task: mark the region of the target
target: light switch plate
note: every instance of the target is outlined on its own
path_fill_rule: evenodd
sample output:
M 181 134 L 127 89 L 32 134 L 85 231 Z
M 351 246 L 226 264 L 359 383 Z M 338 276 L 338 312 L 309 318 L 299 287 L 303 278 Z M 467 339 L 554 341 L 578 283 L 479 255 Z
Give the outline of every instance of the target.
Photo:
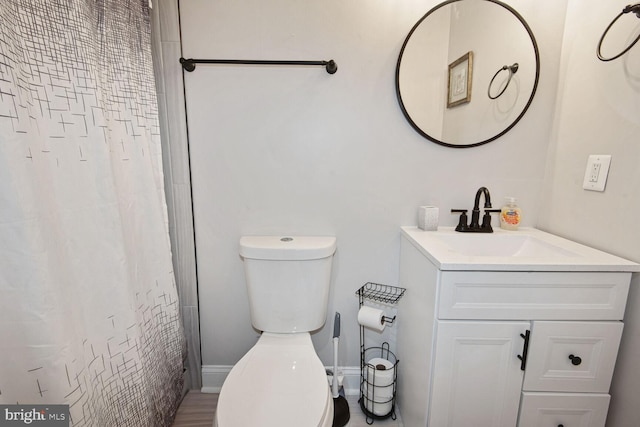
M 611 155 L 589 155 L 583 183 L 583 187 L 585 190 L 596 191 L 604 191 L 608 174 L 611 159 Z

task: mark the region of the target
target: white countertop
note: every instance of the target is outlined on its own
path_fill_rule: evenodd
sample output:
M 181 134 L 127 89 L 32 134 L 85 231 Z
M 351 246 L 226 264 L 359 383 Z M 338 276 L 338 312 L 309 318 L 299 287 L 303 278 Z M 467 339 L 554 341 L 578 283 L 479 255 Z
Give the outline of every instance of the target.
M 494 228 L 494 233 L 464 233 L 456 232 L 453 227 L 439 227 L 437 231 L 424 231 L 414 226 L 405 226 L 400 228 L 403 235 L 440 270 L 481 271 L 567 271 L 640 272 L 640 264 L 604 252 L 533 228 L 521 228 L 517 231 L 508 231 Z

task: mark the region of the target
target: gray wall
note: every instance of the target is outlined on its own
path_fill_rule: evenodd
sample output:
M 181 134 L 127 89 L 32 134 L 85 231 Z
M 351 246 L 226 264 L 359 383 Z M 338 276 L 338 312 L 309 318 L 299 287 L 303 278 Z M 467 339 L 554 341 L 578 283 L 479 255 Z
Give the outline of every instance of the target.
M 510 1 L 530 24 L 540 46 L 542 66 L 539 90 L 528 114 L 510 133 L 486 146 L 461 150 L 440 147 L 420 138 L 405 121 L 396 103 L 393 81 L 396 57 L 408 30 L 436 2 L 426 0 L 400 4 L 381 1 L 271 1 L 219 1 L 191 0 L 182 3 L 184 57 L 271 59 L 336 59 L 340 71 L 331 77 L 320 69 L 201 66 L 186 79 L 194 181 L 194 195 L 202 316 L 203 361 L 205 365 L 232 365 L 253 343 L 257 334 L 250 326 L 241 263 L 237 253 L 238 237 L 250 233 L 335 234 L 338 238 L 330 311 L 341 310 L 344 324 L 340 365 L 358 365 L 358 346 L 355 290 L 368 280 L 397 285 L 399 226 L 416 222 L 416 206 L 428 203 L 440 206 L 442 225 L 454 225 L 455 218 L 447 213 L 451 207 L 470 207 L 477 186 L 488 185 L 496 202 L 508 195 L 519 197 L 526 223 L 640 262 L 639 186 L 640 182 L 638 131 L 640 116 L 640 49 L 637 45 L 626 57 L 605 65 L 595 58 L 595 47 L 603 29 L 627 2 L 623 1 L 569 0 L 561 2 Z M 609 426 L 632 426 L 640 416 L 640 409 L 635 398 L 640 379 L 635 363 L 640 355 L 639 279 L 635 276 L 625 321 L 625 332 L 612 389 Z M 601 194 L 582 190 L 581 185 L 588 154 L 613 154 L 607 190 Z M 313 337 L 324 363 L 330 362 L 330 324 Z
M 595 53 L 599 38 L 606 27 L 628 2 L 623 1 L 569 0 L 562 55 L 560 90 L 558 94 L 548 161 L 544 195 L 539 210 L 538 227 L 635 261 L 640 263 L 640 166 L 640 45 L 636 45 L 628 54 L 614 61 L 605 63 L 598 60 Z M 640 372 L 637 363 L 640 358 L 640 281 L 637 274 L 632 283 L 625 319 L 625 327 L 611 392 L 612 396 L 608 425 L 616 427 L 637 426 L 640 415 L 638 392 L 640 385 Z M 606 188 L 604 193 L 582 190 L 582 183 L 589 154 L 612 154 L 612 160 Z M 624 47 L 628 37 L 640 31 L 640 24 L 634 16 L 627 15 L 606 40 L 607 45 L 615 43 Z
M 160 120 L 160 127 L 163 151 L 163 165 L 165 177 L 165 190 L 167 201 L 174 271 L 180 302 L 180 310 L 187 343 L 187 355 L 186 366 L 188 370 L 185 383 L 188 388 L 201 388 L 201 364 L 197 285 L 190 176 L 182 68 L 178 61 L 181 49 L 179 25 L 178 4 L 176 0 L 154 0 L 152 12 L 152 44 Z
M 437 1 L 390 2 L 385 0 L 233 1 L 188 0 L 181 3 L 182 40 L 185 57 L 247 59 L 334 59 L 340 68 L 333 76 L 319 68 L 198 65 L 196 71 L 185 75 L 198 266 L 203 365 L 232 365 L 254 344 L 257 334 L 251 327 L 241 261 L 238 255 L 238 240 L 242 234 L 331 234 L 338 238 L 329 315 L 340 310 L 344 325 L 339 365 L 357 366 L 359 348 L 356 318 L 358 303 L 354 292 L 367 281 L 398 286 L 399 226 L 415 224 L 418 205 L 430 204 L 441 207 L 441 225 L 455 225 L 457 218 L 449 213 L 451 208 L 471 208 L 476 189 L 487 185 L 497 206 L 505 196 L 517 196 L 524 212 L 524 225 L 537 224 L 555 98 L 565 2 L 547 2 L 541 6 L 534 0 L 513 2 L 531 25 L 541 48 L 542 72 L 538 93 L 525 119 L 499 141 L 472 149 L 450 149 L 422 139 L 406 122 L 396 100 L 394 80 L 396 60 L 407 32 Z M 322 361 L 328 365 L 331 360 L 331 321 L 312 337 Z

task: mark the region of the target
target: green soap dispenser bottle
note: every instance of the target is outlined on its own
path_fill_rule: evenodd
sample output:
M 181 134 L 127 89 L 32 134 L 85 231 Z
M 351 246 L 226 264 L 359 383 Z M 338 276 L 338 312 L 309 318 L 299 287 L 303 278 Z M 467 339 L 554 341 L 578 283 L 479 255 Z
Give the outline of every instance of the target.
M 506 200 L 505 204 L 502 208 L 500 216 L 500 225 L 502 229 L 511 230 L 517 230 L 520 224 L 521 220 L 521 209 L 516 205 L 517 200 L 513 197 L 506 197 L 505 200 Z

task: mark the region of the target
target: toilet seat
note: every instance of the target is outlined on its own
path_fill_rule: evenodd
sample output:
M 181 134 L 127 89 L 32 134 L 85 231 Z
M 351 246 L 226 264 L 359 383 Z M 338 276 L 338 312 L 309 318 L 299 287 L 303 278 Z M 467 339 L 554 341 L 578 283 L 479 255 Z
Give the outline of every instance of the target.
M 264 332 L 254 347 L 232 368 L 224 383 L 219 397 L 214 426 L 223 427 L 266 427 L 270 426 L 287 427 L 331 427 L 333 420 L 333 401 L 326 376 L 325 368 L 315 352 L 309 333 L 283 334 L 275 334 Z

